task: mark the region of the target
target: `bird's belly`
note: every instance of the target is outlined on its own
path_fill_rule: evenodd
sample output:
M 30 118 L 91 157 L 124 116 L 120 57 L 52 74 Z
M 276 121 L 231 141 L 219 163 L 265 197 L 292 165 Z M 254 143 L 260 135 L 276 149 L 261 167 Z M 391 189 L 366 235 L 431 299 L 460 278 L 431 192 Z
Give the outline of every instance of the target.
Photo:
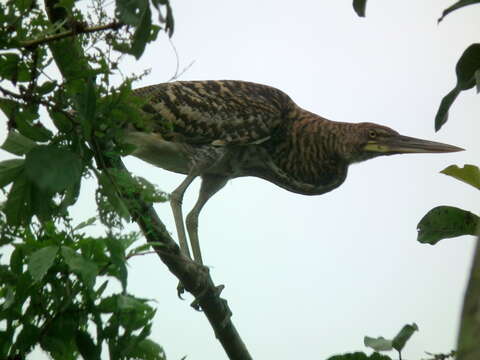
M 136 146 L 136 148 L 132 155 L 158 167 L 160 167 L 166 170 L 178 173 L 187 174 L 190 172 L 191 162 L 189 159 L 188 153 L 183 144 L 164 140 L 159 134 L 139 132 L 130 132 L 125 135 L 124 141 L 129 144 Z

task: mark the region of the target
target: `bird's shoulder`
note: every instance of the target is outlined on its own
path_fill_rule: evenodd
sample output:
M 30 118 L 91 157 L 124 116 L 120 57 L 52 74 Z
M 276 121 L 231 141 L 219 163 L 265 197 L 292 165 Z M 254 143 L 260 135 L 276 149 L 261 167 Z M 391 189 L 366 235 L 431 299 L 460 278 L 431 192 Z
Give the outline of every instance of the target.
M 289 96 L 280 90 L 270 86 L 250 82 L 230 80 L 212 80 L 208 81 L 182 81 L 153 85 L 134 90 L 135 94 L 147 100 L 144 110 L 151 115 L 154 122 L 153 129 L 162 133 L 169 128 L 176 137 L 187 142 L 212 143 L 217 145 L 258 143 L 266 140 L 288 119 L 288 115 L 296 106 Z

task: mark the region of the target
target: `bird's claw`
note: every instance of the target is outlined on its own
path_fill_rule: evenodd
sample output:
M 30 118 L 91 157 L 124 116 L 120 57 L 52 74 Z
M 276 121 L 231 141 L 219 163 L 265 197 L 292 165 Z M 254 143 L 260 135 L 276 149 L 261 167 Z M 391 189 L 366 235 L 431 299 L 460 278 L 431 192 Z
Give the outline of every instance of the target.
M 182 295 L 185 291 L 185 287 L 183 285 L 181 281 L 180 280 L 177 286 L 177 295 L 181 300 L 185 300 L 184 299 L 182 296 Z
M 198 294 L 195 298 L 195 300 L 189 305 L 193 308 L 198 311 L 201 311 L 200 301 L 207 296 L 207 292 L 206 290 L 202 290 L 202 292 Z M 220 297 L 221 292 L 222 292 L 225 287 L 222 283 L 221 285 L 216 286 L 214 291 L 212 295 L 209 295 L 215 297 Z

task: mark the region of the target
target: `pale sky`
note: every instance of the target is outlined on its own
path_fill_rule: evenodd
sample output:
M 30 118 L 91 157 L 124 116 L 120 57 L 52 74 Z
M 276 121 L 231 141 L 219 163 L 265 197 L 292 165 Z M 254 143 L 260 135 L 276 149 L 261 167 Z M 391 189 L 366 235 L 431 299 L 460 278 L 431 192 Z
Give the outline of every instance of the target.
M 436 20 L 453 1 L 369 1 L 366 19 L 358 18 L 351 7 L 351 1 L 212 1 L 172 1 L 176 26 L 173 39 L 183 67 L 195 61 L 181 79 L 229 79 L 246 80 L 275 86 L 289 94 L 299 106 L 333 120 L 351 122 L 374 122 L 391 127 L 403 134 L 452 144 L 465 148 L 465 152 L 450 154 L 402 155 L 374 159 L 351 167 L 346 182 L 339 188 L 325 195 L 311 197 L 290 193 L 260 179 L 246 178 L 233 180 L 207 204 L 200 218 L 200 239 L 204 260 L 215 282 L 226 286 L 222 296 L 227 299 L 233 313 L 232 319 L 254 359 L 324 359 L 335 354 L 360 350 L 370 352 L 363 345 L 364 335 L 393 337 L 404 324 L 416 322 L 420 328 L 407 345 L 403 354 L 407 360 L 426 358 L 425 352 L 448 352 L 455 348 L 459 316 L 473 248 L 473 237 L 448 239 L 435 246 L 419 244 L 416 240 L 416 225 L 427 211 L 438 205 L 456 206 L 480 213 L 479 191 L 438 172 L 450 165 L 479 164 L 480 99 L 473 90 L 461 94 L 452 108 L 449 121 L 439 133 L 434 132 L 433 121 L 440 99 L 455 85 L 455 63 L 467 45 L 479 40 L 478 24 L 480 6 L 472 6 L 451 14 L 438 26 Z M 182 302 L 176 295 L 177 281 L 155 255 L 134 258 L 129 265 L 129 293 L 158 301 L 152 338 L 163 346 L 169 359 L 210 360 L 227 359 L 204 315 L 190 308 L 191 296 Z M 165 36 L 161 36 L 140 61 L 129 60 L 124 64 L 126 72 L 153 69 L 137 86 L 166 82 L 175 71 L 175 56 Z M 126 167 L 167 191 L 172 191 L 184 176 L 166 172 L 133 158 L 126 158 Z M 89 187 L 74 210 L 74 214 L 81 221 L 91 216 L 93 187 Z M 155 207 L 175 237 L 173 218 L 168 204 L 161 204 Z M 193 206 L 198 190 L 198 180 L 188 191 L 184 203 L 185 214 Z

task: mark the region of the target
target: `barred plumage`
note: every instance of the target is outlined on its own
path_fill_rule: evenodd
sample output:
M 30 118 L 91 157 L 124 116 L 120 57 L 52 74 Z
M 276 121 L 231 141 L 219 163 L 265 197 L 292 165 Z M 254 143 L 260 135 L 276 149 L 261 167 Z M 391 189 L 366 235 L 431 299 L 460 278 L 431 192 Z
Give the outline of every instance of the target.
M 369 159 L 377 156 L 412 152 L 449 152 L 463 150 L 454 146 L 402 136 L 392 129 L 371 123 L 344 123 L 331 121 L 298 107 L 285 93 L 272 87 L 248 82 L 227 80 L 223 81 L 189 81 L 160 84 L 137 89 L 135 94 L 148 100 L 143 110 L 150 116 L 152 131 L 136 130 L 127 132 L 126 140 L 137 147 L 133 155 L 162 168 L 188 175 L 182 183 L 172 194 L 171 202 L 180 243 L 185 254 L 189 255 L 181 206 L 183 194 L 192 181 L 199 175 L 203 180 L 197 203 L 187 217 L 186 222 L 195 260 L 202 263 L 198 239 L 198 216 L 205 203 L 232 178 L 244 176 L 254 176 L 262 178 L 290 191 L 307 195 L 317 195 L 330 191 L 343 183 L 346 177 L 348 166 L 352 163 Z

